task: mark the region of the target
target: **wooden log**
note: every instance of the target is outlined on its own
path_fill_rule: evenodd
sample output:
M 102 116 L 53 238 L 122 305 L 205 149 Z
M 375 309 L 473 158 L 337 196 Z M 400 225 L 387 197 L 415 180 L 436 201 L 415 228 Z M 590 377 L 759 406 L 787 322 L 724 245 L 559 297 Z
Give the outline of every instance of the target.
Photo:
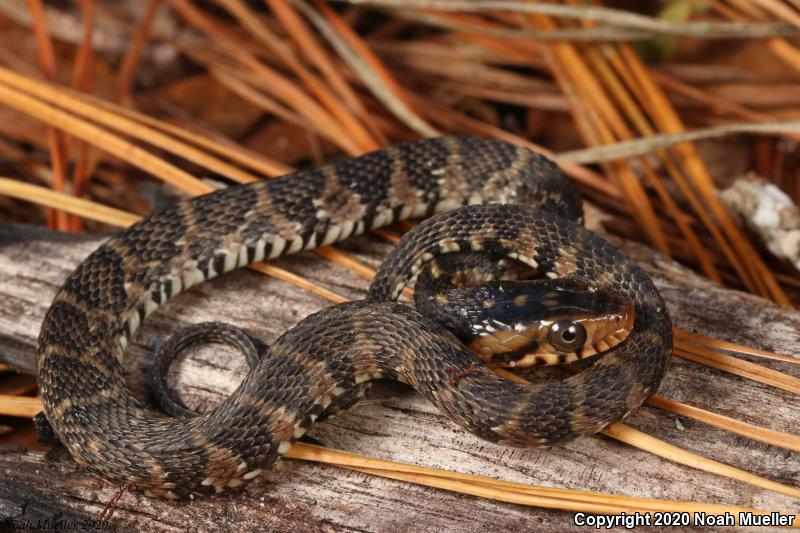
M 379 382 L 361 403 L 346 413 L 316 425 L 309 434 L 326 445 L 375 457 L 528 483 L 636 496 L 734 505 L 787 512 L 797 510 L 798 502 L 782 495 L 677 464 L 599 435 L 549 449 L 515 449 L 489 444 L 461 430 L 411 390 L 397 383 Z M 517 530 L 562 531 L 573 527 L 573 514 L 501 503 L 390 480 L 330 466 L 284 459 L 263 481 L 236 494 L 178 502 L 153 499 L 129 492 L 120 499 L 111 526 L 129 529 L 184 530 L 237 530 L 241 529 L 313 531 L 456 531 Z M 244 270 L 208 282 L 179 296 L 148 319 L 130 347 L 126 361 L 132 387 L 147 396 L 148 364 L 154 348 L 178 327 L 206 320 L 224 320 L 242 327 L 269 342 L 306 315 L 328 304 L 321 298 L 264 275 Z M 101 241 L 97 238 L 66 238 L 49 232 L 4 225 L 0 229 L 0 360 L 23 372 L 34 372 L 34 349 L 40 323 L 55 291 L 70 271 Z M 720 288 L 642 246 L 622 242 L 621 247 L 652 275 L 669 306 L 675 325 L 715 337 L 799 357 L 800 314 L 749 295 Z M 0 518 L 33 529 L 37 520 L 94 521 L 117 489 L 78 468 L 68 457 L 52 461 L 39 452 L 11 449 L 0 452 Z M 793 394 L 675 357 L 660 391 L 661 395 L 779 431 L 794 432 L 800 419 Z M 677 446 L 792 486 L 798 486 L 800 454 L 756 442 L 650 407 L 641 408 L 625 422 Z M 228 349 L 202 348 L 175 366 L 172 379 L 188 404 L 209 407 L 233 390 L 247 370 L 240 357 Z M 285 267 L 349 298 L 359 298 L 368 283 L 350 272 L 308 253 L 278 261 Z M 364 261 L 375 266 L 389 246 L 371 237 L 360 237 L 341 245 Z M 798 377 L 798 365 L 753 359 L 758 363 Z

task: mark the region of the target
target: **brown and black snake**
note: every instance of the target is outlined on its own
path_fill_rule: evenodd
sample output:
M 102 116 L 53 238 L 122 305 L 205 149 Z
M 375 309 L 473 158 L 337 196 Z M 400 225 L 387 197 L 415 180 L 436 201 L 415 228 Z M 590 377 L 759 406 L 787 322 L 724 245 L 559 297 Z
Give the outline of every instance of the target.
M 532 151 L 503 142 L 461 137 L 422 140 L 397 145 L 321 168 L 266 181 L 232 187 L 178 203 L 148 217 L 105 242 L 76 268 L 54 298 L 41 327 L 38 354 L 38 380 L 47 420 L 72 457 L 107 480 L 134 485 L 150 494 L 174 498 L 240 486 L 268 469 L 317 418 L 353 405 L 373 378 L 403 380 L 431 401 L 454 421 L 484 439 L 513 446 L 544 446 L 598 431 L 631 412 L 658 388 L 672 350 L 671 325 L 664 303 L 647 275 L 607 241 L 574 223 L 582 211 L 576 189 L 553 163 Z M 330 306 L 302 320 L 273 343 L 235 392 L 212 411 L 195 417 L 179 418 L 162 415 L 131 395 L 120 362 L 128 341 L 146 316 L 179 292 L 223 273 L 248 264 L 332 243 L 404 218 L 436 214 L 405 235 L 383 262 L 364 300 Z M 495 374 L 445 328 L 395 300 L 425 264 L 447 253 L 473 251 L 512 258 L 534 268 L 544 278 L 567 278 L 632 300 L 636 316 L 629 337 L 584 372 L 560 381 L 529 385 L 512 382 Z M 454 370 L 462 377 L 453 383 Z

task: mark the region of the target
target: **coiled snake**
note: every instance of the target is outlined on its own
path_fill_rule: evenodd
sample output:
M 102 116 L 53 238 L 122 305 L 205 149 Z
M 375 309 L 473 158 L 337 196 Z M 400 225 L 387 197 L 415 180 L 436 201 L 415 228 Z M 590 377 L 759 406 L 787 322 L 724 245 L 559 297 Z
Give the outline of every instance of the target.
M 577 191 L 553 163 L 531 151 L 502 142 L 471 138 L 440 138 L 400 144 L 325 167 L 276 179 L 228 188 L 182 202 L 146 218 L 105 242 L 75 269 L 58 292 L 42 323 L 38 353 L 38 378 L 46 418 L 72 457 L 107 480 L 132 484 L 148 493 L 173 498 L 239 486 L 263 473 L 321 415 L 349 407 L 359 399 L 368 381 L 381 376 L 407 382 L 457 423 L 486 440 L 516 446 L 548 445 L 598 431 L 638 407 L 660 384 L 672 347 L 670 320 L 663 302 L 647 275 L 607 241 L 570 221 L 581 216 Z M 332 306 L 306 318 L 275 341 L 236 391 L 211 412 L 190 419 L 164 416 L 141 403 L 128 390 L 120 361 L 129 340 L 145 317 L 180 291 L 246 264 L 329 244 L 397 220 L 442 212 L 411 231 L 383 262 L 364 300 Z M 395 299 L 425 263 L 443 254 L 472 250 L 518 259 L 548 277 L 568 277 L 631 299 L 637 311 L 630 335 L 585 372 L 556 382 L 525 386 L 500 377 L 485 366 L 449 332 Z M 457 383 L 450 381 L 454 369 L 464 373 Z

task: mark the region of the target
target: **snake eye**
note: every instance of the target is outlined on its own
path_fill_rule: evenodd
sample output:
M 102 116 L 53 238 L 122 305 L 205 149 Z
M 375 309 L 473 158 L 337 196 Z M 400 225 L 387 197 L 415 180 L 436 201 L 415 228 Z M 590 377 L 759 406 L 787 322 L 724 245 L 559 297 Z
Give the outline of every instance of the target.
M 585 328 L 581 324 L 565 319 L 557 322 L 550 327 L 548 338 L 549 342 L 557 349 L 564 352 L 573 352 L 582 346 L 585 342 L 587 337 Z

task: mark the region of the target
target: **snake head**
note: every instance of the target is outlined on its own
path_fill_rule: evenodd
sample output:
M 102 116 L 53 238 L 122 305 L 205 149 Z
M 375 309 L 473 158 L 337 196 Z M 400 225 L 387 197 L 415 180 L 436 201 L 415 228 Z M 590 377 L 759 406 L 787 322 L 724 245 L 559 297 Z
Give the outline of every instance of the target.
M 612 292 L 590 287 L 568 280 L 548 280 L 544 281 L 498 281 L 485 284 L 480 288 L 485 297 L 480 312 L 474 312 L 468 329 L 455 332 L 481 359 L 494 366 L 517 367 L 562 364 L 605 352 L 624 341 L 632 329 L 635 313 L 633 302 Z

